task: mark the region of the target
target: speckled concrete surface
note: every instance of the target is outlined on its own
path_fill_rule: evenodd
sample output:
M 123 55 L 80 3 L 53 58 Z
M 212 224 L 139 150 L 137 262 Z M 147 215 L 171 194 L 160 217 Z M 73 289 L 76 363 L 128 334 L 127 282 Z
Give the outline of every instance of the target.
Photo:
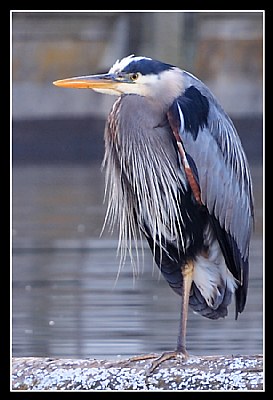
M 175 359 L 166 361 L 156 368 L 153 373 L 149 373 L 152 359 L 136 361 L 132 359 L 114 361 L 33 358 L 14 358 L 12 372 L 12 390 L 30 390 L 34 391 L 57 390 L 109 390 L 113 391 L 128 390 L 148 390 L 152 391 L 163 390 L 250 390 L 263 391 L 263 355 L 243 356 L 237 356 L 193 357 L 186 361 L 178 357 Z

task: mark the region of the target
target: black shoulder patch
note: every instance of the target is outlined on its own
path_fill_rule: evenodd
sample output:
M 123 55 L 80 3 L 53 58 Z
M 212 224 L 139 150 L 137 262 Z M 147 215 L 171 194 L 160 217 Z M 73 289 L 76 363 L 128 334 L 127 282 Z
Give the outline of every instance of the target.
M 143 58 L 143 59 L 135 61 L 134 60 L 124 68 L 122 72 L 129 73 L 135 73 L 139 72 L 143 75 L 154 74 L 158 74 L 163 71 L 166 70 L 173 68 L 173 66 L 154 59 Z
M 209 103 L 207 98 L 194 86 L 191 86 L 185 90 L 184 94 L 177 99 L 179 105 L 183 114 L 184 118 L 184 126 L 186 130 L 191 132 L 196 141 L 199 129 L 207 126 L 207 121 L 209 110 Z

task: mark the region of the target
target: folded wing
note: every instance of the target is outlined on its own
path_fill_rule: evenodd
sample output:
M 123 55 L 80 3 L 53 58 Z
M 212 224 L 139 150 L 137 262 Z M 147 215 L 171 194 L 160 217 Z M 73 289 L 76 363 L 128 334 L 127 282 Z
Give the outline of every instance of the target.
M 194 177 L 194 184 L 189 182 L 192 189 L 197 186 L 199 190 L 200 203 L 207 208 L 211 218 L 211 222 L 222 250 L 227 266 L 239 283 L 236 293 L 236 315 L 243 310 L 246 300 L 248 281 L 248 262 L 250 237 L 253 223 L 253 203 L 251 177 L 247 160 L 238 135 L 232 122 L 206 86 L 189 74 L 183 71 L 187 86 L 186 90 L 172 105 L 168 113 L 170 124 L 177 139 L 178 145 L 181 149 L 182 165 L 188 167 L 190 172 L 185 175 Z M 193 194 L 197 201 L 196 188 Z

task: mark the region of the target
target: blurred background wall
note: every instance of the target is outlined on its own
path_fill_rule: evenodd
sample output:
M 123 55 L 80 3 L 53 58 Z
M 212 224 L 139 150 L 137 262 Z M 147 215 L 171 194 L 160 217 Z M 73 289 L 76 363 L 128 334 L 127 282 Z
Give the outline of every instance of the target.
M 263 12 L 255 12 L 12 12 L 12 134 L 13 168 L 12 172 L 13 194 L 12 226 L 13 242 L 13 355 L 18 356 L 71 357 L 105 357 L 165 351 L 172 348 L 176 340 L 180 299 L 172 293 L 153 265 L 149 249 L 145 250 L 145 265 L 140 267 L 140 279 L 133 279 L 129 256 L 115 284 L 120 265 L 116 253 L 118 234 L 105 231 L 100 239 L 106 208 L 103 204 L 104 190 L 104 174 L 99 172 L 104 150 L 103 132 L 106 116 L 115 97 L 101 95 L 90 90 L 65 89 L 52 86 L 52 81 L 73 76 L 106 72 L 115 61 L 131 53 L 153 57 L 174 64 L 195 74 L 209 86 L 233 120 L 241 137 L 251 167 L 255 202 L 255 231 L 250 248 L 250 280 L 249 297 L 245 313 L 235 322 L 232 310 L 227 320 L 215 323 L 190 313 L 188 333 L 189 351 L 195 354 L 250 354 L 262 352 L 263 270 L 263 173 L 262 160 L 263 126 L 262 122 L 263 102 Z
M 54 87 L 52 81 L 67 77 L 102 72 L 106 72 L 115 61 L 131 53 L 148 56 L 176 65 L 195 74 L 207 84 L 218 98 L 225 109 L 231 115 L 247 147 L 246 134 L 258 143 L 254 150 L 261 155 L 261 142 L 256 135 L 261 135 L 263 102 L 263 12 L 240 12 L 33 12 L 12 12 L 13 108 L 13 162 L 38 162 L 89 161 L 101 159 L 103 151 L 103 141 L 102 134 L 105 118 L 115 97 L 103 96 L 88 90 L 67 90 Z M 92 133 L 92 147 L 89 138 Z

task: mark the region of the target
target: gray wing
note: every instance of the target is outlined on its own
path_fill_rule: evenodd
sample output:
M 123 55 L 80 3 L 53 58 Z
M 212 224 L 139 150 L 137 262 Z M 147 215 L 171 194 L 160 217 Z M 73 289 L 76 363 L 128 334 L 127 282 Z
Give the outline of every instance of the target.
M 222 237 L 228 247 L 234 247 L 233 256 L 241 283 L 244 275 L 247 281 L 249 245 L 253 222 L 253 202 L 251 178 L 248 163 L 238 135 L 232 122 L 206 86 L 200 81 L 189 74 L 183 72 L 187 89 L 173 104 L 168 113 L 170 123 L 173 130 L 176 122 L 179 134 L 188 163 L 199 186 L 201 202 L 205 206 L 220 228 Z M 241 254 L 236 255 L 236 251 Z

